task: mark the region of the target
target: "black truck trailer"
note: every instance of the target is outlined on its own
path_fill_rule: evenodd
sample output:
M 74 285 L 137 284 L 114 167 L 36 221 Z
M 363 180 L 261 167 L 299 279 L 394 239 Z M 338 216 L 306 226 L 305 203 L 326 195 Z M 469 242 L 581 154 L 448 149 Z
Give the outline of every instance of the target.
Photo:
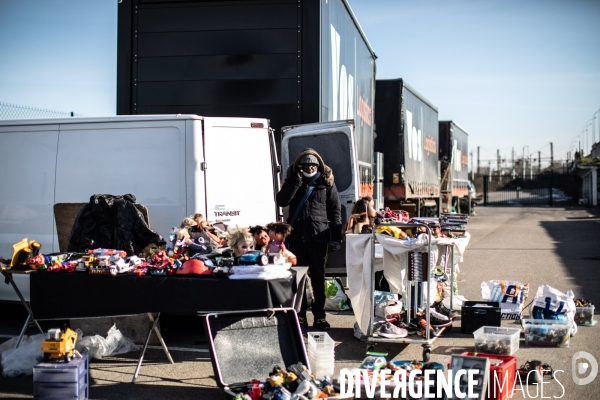
M 438 109 L 402 79 L 376 80 L 376 101 L 375 120 L 376 126 L 375 151 L 384 154 L 384 191 L 385 205 L 393 209 L 403 209 L 418 216 L 437 216 L 439 212 L 440 196 L 440 184 L 438 150 Z
M 439 152 L 441 180 L 441 190 L 444 204 L 448 204 L 446 211 L 450 211 L 453 206 L 457 212 L 468 210 L 460 210 L 461 199 L 469 198 L 468 159 L 468 133 L 459 125 L 454 121 L 439 121 Z
M 240 0 L 236 1 L 168 0 L 123 0 L 118 7 L 118 43 L 117 114 L 196 114 L 205 116 L 256 117 L 268 118 L 275 131 L 276 147 L 280 155 L 281 127 L 309 123 L 348 120 L 354 120 L 356 146 L 362 184 L 372 183 L 373 147 L 373 113 L 376 57 L 346 0 Z

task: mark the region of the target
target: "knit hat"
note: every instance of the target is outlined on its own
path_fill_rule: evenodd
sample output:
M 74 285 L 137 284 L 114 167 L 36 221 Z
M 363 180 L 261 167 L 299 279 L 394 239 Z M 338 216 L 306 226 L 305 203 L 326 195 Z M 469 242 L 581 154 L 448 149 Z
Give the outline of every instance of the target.
M 319 161 L 318 161 L 317 157 L 311 154 L 306 154 L 301 158 L 299 163 L 300 165 L 305 164 L 312 164 L 319 165 Z

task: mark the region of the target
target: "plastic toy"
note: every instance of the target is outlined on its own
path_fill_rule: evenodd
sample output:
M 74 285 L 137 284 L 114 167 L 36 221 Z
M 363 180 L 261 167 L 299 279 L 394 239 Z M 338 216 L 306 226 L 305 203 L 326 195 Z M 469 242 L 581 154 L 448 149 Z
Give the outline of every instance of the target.
M 135 265 L 131 265 L 118 255 L 114 254 L 114 255 L 110 256 L 109 260 L 111 264 L 109 267 L 110 274 L 114 276 L 118 274 L 128 273 L 135 269 Z
M 237 261 L 239 265 L 259 265 L 263 266 L 269 264 L 269 256 L 265 253 L 261 251 L 256 250 L 252 250 L 240 256 Z
M 363 361 L 360 368 L 365 369 L 373 370 L 377 370 L 381 369 L 386 366 L 387 362 L 384 356 L 378 356 L 368 355 Z
M 77 333 L 69 328 L 67 328 L 63 331 L 59 328 L 55 328 L 48 331 L 48 338 L 42 342 L 42 350 L 45 363 L 54 359 L 62 359 L 68 363 L 74 355 L 75 349 L 75 345 L 77 338 Z
M 285 239 L 291 233 L 292 229 L 288 223 L 284 222 L 277 222 L 273 223 L 269 223 L 266 227 L 270 238 L 270 242 L 267 246 L 267 250 L 270 256 L 281 254 L 287 261 L 292 263 L 292 265 L 296 265 L 297 259 L 293 253 L 287 249 L 284 243 Z
M 232 251 L 235 257 L 239 257 L 248 252 L 254 250 L 254 238 L 247 229 L 241 228 L 228 230 L 228 245 Z

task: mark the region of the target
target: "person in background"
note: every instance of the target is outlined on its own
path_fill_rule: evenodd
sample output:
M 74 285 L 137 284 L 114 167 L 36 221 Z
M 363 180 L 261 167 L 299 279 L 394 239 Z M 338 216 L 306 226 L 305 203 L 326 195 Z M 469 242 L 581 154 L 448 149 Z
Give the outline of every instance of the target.
M 276 196 L 277 205 L 281 207 L 288 207 L 288 222 L 293 229 L 289 237 L 289 250 L 297 256 L 297 265 L 302 266 L 308 265 L 314 296 L 312 311 L 314 318 L 313 327 L 322 330 L 330 330 L 330 325 L 326 319 L 326 314 L 324 309 L 325 299 L 325 268 L 329 248 L 336 251 L 341 247 L 342 233 L 340 198 L 334 182 L 333 172 L 323 161 L 320 155 L 314 149 L 305 149 L 297 157 L 292 165 L 288 168 L 283 186 Z M 308 327 L 306 316 L 308 305 L 304 295 L 298 319 L 303 329 Z
M 250 233 L 254 236 L 255 242 L 255 249 L 257 250 L 266 251 L 265 247 L 269 244 L 270 238 L 267 231 L 265 227 L 258 225 L 249 228 Z
M 376 211 L 374 208 L 374 202 L 371 196 L 365 196 L 354 203 L 347 226 L 346 233 L 352 233 L 356 234 L 365 233 L 372 233 L 372 228 L 376 215 Z

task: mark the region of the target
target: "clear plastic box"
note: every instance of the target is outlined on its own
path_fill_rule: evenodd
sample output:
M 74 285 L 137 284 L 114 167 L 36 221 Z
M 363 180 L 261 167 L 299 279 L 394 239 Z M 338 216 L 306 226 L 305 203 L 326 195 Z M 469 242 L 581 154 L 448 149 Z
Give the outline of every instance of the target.
M 598 322 L 594 320 L 594 310 L 595 308 L 592 304 L 591 306 L 581 307 L 576 307 L 576 312 L 574 320 L 576 324 L 580 326 L 593 326 Z
M 314 354 L 329 354 L 334 352 L 334 347 L 335 343 L 331 337 L 327 333 L 321 332 L 308 332 L 308 346 L 309 354 L 311 349 L 314 351 Z
M 475 344 L 475 351 L 478 352 L 489 354 L 505 355 L 510 356 L 516 353 L 519 348 L 520 333 L 520 329 L 489 326 L 483 326 L 473 332 Z
M 524 319 L 522 322 L 524 330 L 525 343 L 528 345 L 537 346 L 544 346 L 567 347 L 569 346 L 571 327 L 571 322 L 567 320 L 562 321 L 558 320 L 528 319 Z
M 334 347 L 335 343 L 327 333 L 323 332 L 308 332 L 308 348 L 307 350 L 312 373 L 314 373 L 317 379 L 321 379 L 325 376 L 332 376 L 334 371 L 335 358 L 334 355 Z

